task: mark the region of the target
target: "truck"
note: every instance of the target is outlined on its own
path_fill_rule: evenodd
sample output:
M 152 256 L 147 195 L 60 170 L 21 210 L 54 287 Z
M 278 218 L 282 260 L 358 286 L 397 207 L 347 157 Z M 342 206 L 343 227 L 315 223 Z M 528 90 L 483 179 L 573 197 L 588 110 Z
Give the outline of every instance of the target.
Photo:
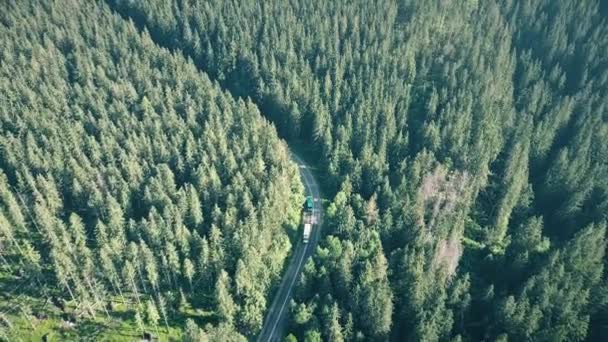
M 303 238 L 303 243 L 308 243 L 310 238 L 312 228 L 312 224 L 308 223 L 305 223 L 304 225 Z
M 313 199 L 311 196 L 307 196 L 306 199 L 304 209 L 305 212 L 312 212 L 313 210 L 314 205 L 313 203 Z
M 303 234 L 303 243 L 308 243 L 310 238 L 311 233 L 315 218 L 314 211 L 314 202 L 312 196 L 307 196 L 304 204 L 303 213 L 303 221 L 304 225 Z

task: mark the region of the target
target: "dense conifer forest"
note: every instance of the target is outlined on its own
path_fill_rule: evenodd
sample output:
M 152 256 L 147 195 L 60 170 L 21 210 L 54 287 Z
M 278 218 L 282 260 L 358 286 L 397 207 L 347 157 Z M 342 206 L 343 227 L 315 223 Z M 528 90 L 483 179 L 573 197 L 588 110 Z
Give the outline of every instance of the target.
M 260 327 L 270 287 L 280 279 L 282 267 L 291 245 L 287 234 L 296 228 L 303 189 L 296 168 L 289 160 L 286 146 L 252 102 L 233 98 L 187 60 L 155 45 L 147 34 L 142 34 L 103 4 L 75 0 L 58 2 L 36 1 L 4 3 L 0 16 L 0 90 L 1 95 L 0 116 L 0 241 L 1 329 L 6 339 L 11 341 L 31 327 L 14 325 L 11 319 L 29 315 L 59 315 L 61 306 L 75 319 L 102 320 L 109 331 L 117 328 L 111 323 L 124 315 L 135 330 L 184 327 L 186 317 L 213 325 L 207 332 L 215 340 L 237 339 L 236 325 L 243 334 L 250 334 Z M 29 297 L 49 301 L 44 306 Z M 56 307 L 50 300 L 67 302 Z M 75 331 L 72 338 L 86 331 Z
M 67 339 L 85 335 L 116 339 L 151 331 L 165 339 L 196 341 L 255 340 L 293 244 L 298 242 L 304 190 L 286 144 L 305 148 L 320 177 L 327 200 L 321 243 L 304 267 L 288 307 L 287 341 L 603 341 L 608 335 L 608 287 L 606 230 L 608 213 L 608 3 L 600 0 L 353 0 L 206 0 L 94 0 L 20 1 L 0 0 L 0 291 L 0 337 L 9 340 L 32 331 L 50 331 Z M 47 317 L 44 329 L 31 326 L 35 315 Z M 74 328 L 65 329 L 66 315 L 78 317 Z

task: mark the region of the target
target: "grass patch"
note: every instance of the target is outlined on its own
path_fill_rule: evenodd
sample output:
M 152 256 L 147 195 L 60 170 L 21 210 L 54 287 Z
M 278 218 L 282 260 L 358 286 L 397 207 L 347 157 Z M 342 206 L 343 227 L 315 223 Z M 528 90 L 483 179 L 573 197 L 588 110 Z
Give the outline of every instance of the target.
M 112 309 L 107 316 L 101 309 L 95 317 L 79 317 L 72 326 L 66 319 L 76 311 L 75 306 L 68 302 L 65 313 L 46 300 L 47 294 L 40 293 L 36 294 L 30 292 L 30 286 L 20 283 L 21 279 L 0 272 L 0 341 L 41 341 L 42 337 L 46 335 L 49 341 L 132 341 L 141 339 L 142 333 L 139 329 L 135 320 L 134 305 L 123 304 L 118 298 L 114 298 Z M 192 319 L 201 326 L 217 321 L 215 315 L 212 311 L 194 308 L 190 305 L 184 305 L 177 310 L 173 312 L 166 327 L 162 317 L 157 326 L 145 325 L 144 330 L 150 333 L 159 341 L 181 341 L 183 328 L 187 319 Z

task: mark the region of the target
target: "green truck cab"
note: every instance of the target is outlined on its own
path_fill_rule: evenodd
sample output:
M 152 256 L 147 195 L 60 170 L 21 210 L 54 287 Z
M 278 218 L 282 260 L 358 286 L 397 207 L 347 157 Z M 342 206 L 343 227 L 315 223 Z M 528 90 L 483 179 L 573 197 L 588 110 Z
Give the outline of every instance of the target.
M 304 210 L 308 212 L 312 212 L 313 210 L 313 199 L 311 196 L 307 196 L 306 199 L 304 206 Z

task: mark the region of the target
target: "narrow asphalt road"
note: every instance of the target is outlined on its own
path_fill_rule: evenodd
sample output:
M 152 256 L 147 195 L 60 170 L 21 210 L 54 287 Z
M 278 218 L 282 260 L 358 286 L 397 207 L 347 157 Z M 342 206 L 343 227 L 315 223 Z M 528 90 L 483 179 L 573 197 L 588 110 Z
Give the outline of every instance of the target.
M 258 342 L 271 342 L 280 341 L 285 333 L 286 318 L 288 310 L 288 305 L 291 298 L 292 292 L 307 259 L 314 251 L 320 237 L 320 230 L 323 220 L 323 210 L 318 183 L 314 177 L 308 165 L 300 158 L 292 152 L 291 157 L 298 165 L 301 177 L 305 187 L 306 195 L 313 197 L 313 214 L 316 218 L 316 222 L 313 226 L 309 243 L 303 244 L 301 235 L 302 229 L 299 230 L 300 234 L 297 243 L 282 280 L 279 288 L 276 293 L 271 305 L 268 309 L 262 329 L 257 339 Z

